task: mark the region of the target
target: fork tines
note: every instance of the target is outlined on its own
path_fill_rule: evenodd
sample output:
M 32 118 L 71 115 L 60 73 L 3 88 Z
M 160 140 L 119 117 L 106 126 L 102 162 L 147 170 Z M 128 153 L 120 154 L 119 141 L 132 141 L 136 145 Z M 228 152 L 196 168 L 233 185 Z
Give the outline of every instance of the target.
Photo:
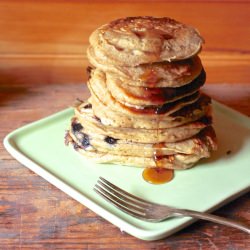
M 242 223 L 234 221 L 230 219 L 224 218 L 206 213 L 192 210 L 175 208 L 146 201 L 127 192 L 113 184 L 101 177 L 100 177 L 95 186 L 94 189 L 96 192 L 109 202 L 117 207 L 121 210 L 130 215 L 146 221 L 155 222 L 159 222 L 171 217 L 181 216 L 185 216 L 202 219 L 218 223 L 236 228 L 248 233 L 250 232 L 249 226 Z
M 99 178 L 96 185 L 95 184 L 94 190 L 106 200 L 125 212 L 135 217 L 142 219 L 146 219 L 146 213 L 147 209 L 150 204 L 150 203 L 140 198 L 135 196 L 116 186 L 108 181 L 102 177 L 99 177 Z

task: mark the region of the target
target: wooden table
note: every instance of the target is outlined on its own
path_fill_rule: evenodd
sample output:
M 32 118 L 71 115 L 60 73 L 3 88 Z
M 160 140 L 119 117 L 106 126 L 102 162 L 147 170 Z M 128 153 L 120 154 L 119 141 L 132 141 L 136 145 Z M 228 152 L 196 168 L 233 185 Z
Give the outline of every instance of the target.
M 163 1 L 106 1 L 94 1 L 90 3 L 82 1 L 25 1 L 7 1 L 0 1 L 0 112 L 1 120 L 0 135 L 1 141 L 8 132 L 67 107 L 72 104 L 77 97 L 83 98 L 89 95 L 84 85 L 86 78 L 85 69 L 88 64 L 85 52 L 88 42 L 88 36 L 96 27 L 117 17 L 141 15 L 169 16 L 197 27 L 205 38 L 206 42 L 201 57 L 208 76 L 205 91 L 215 99 L 249 116 L 250 112 L 250 78 L 249 3 L 229 1 L 184 1 L 171 1 L 167 3 Z M 7 153 L 1 142 L 0 153 L 0 249 L 68 249 L 217 249 L 250 249 L 250 239 L 245 233 L 208 222 L 200 221 L 166 239 L 154 242 L 144 242 L 126 234 L 74 200 L 20 164 Z M 249 223 L 250 217 L 249 209 L 250 205 L 249 195 L 244 195 L 215 212 L 215 214 L 243 221 Z

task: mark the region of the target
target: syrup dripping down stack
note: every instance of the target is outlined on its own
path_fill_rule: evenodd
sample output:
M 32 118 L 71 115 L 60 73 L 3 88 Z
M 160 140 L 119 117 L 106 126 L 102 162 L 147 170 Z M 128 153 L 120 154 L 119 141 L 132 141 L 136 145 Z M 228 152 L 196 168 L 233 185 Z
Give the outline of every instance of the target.
M 79 153 L 99 163 L 111 163 L 127 165 L 138 167 L 158 167 L 170 169 L 184 169 L 192 167 L 199 159 L 209 157 L 212 151 L 216 149 L 216 137 L 212 126 L 211 109 L 211 101 L 209 97 L 199 92 L 205 82 L 206 74 L 198 56 L 203 40 L 195 29 L 168 18 L 138 17 L 132 17 L 116 20 L 99 28 L 90 35 L 90 46 L 87 52 L 89 60 L 92 66 L 89 70 L 88 86 L 92 97 L 75 107 L 75 114 L 71 122 L 71 126 L 66 136 L 66 142 L 72 144 Z

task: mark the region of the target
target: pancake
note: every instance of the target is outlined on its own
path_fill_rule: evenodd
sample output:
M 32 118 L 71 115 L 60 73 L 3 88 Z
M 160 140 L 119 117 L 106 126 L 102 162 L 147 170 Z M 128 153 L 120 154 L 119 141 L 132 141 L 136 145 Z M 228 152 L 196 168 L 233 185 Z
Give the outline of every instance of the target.
M 136 66 L 141 64 L 165 61 L 182 60 L 196 55 L 201 49 L 203 40 L 197 31 L 191 27 L 166 17 L 162 18 L 158 18 L 143 16 L 145 17 L 129 17 L 116 20 L 99 28 L 92 33 L 89 39 L 91 45 L 93 46 L 98 57 L 102 57 L 98 53 L 99 51 L 111 59 L 111 64 L 119 65 Z
M 177 88 L 169 87 L 155 88 L 143 87 L 131 86 L 124 82 L 120 81 L 118 77 L 106 73 L 106 84 L 108 89 L 113 97 L 121 103 L 127 106 L 136 107 L 140 106 L 140 107 L 152 105 L 162 105 L 168 102 L 172 102 L 180 99 L 187 96 L 195 93 L 205 83 L 206 75 L 204 70 L 202 70 L 199 76 L 191 82 L 181 87 L 175 87 Z M 95 81 L 95 79 L 92 80 Z
M 150 156 L 148 157 L 144 155 L 140 156 L 129 155 L 125 154 L 114 154 L 114 149 L 110 150 L 106 152 L 95 149 L 90 145 L 86 145 L 86 143 L 83 145 L 77 141 L 75 137 L 69 132 L 66 135 L 66 144 L 72 144 L 77 151 L 84 156 L 98 163 L 112 163 L 130 166 L 139 167 L 156 167 L 160 163 L 163 168 L 174 169 L 186 169 L 192 167 L 196 162 L 202 158 L 208 158 L 213 150 L 215 150 L 217 146 L 214 131 L 210 128 L 208 128 L 203 137 L 195 142 L 195 139 L 188 142 L 197 147 L 203 146 L 199 153 L 188 154 L 177 152 L 174 154 L 164 155 L 156 161 L 160 161 L 156 164 L 154 157 Z M 181 144 L 184 146 L 185 142 Z M 90 147 L 93 150 L 89 150 Z
M 88 87 L 90 91 L 93 98 L 102 102 L 110 108 L 119 112 L 138 117 L 150 116 L 153 118 L 157 118 L 160 114 L 168 115 L 187 105 L 195 102 L 199 97 L 199 92 L 192 93 L 192 94 L 174 102 L 168 101 L 164 105 L 158 106 L 151 105 L 145 106 L 127 106 L 115 99 L 107 88 L 106 81 L 105 73 L 98 69 L 94 69 L 96 70 L 92 70 L 91 77 L 88 82 Z
M 211 116 L 211 100 L 207 95 L 202 94 L 200 98 L 194 103 L 186 106 L 168 116 L 162 116 L 158 117 L 157 122 L 155 118 L 149 118 L 146 116 L 139 118 L 133 116 L 129 116 L 112 110 L 101 102 L 95 102 L 92 96 L 88 102 L 84 102 L 79 104 L 75 109 L 75 115 L 78 117 L 82 117 L 82 119 L 89 116 L 95 116 L 98 121 L 99 119 L 103 125 L 114 127 L 120 127 L 135 128 L 156 129 L 169 128 L 179 126 L 185 123 L 191 122 L 197 120 L 206 115 Z
M 136 142 L 149 143 L 170 142 L 174 142 L 183 140 L 191 137 L 196 134 L 200 131 L 207 126 L 211 125 L 212 121 L 210 117 L 203 117 L 197 121 L 191 122 L 177 127 L 162 129 L 143 129 L 125 128 L 121 127 L 117 128 L 109 126 L 106 126 L 99 121 L 95 116 L 87 116 L 83 118 L 81 117 L 75 117 L 83 127 L 84 132 L 88 134 L 89 133 L 94 133 L 103 135 L 108 136 L 119 139 L 125 139 Z
M 71 125 L 69 132 L 70 135 L 77 144 L 81 146 L 86 150 L 91 151 L 112 152 L 112 154 L 125 155 L 145 157 L 152 157 L 157 150 L 158 157 L 166 155 L 170 155 L 178 153 L 187 154 L 203 154 L 204 156 L 208 155 L 211 149 L 215 147 L 215 135 L 214 131 L 211 126 L 205 128 L 201 132 L 186 140 L 181 141 L 172 143 L 165 143 L 167 142 L 153 144 L 151 143 L 136 143 L 129 140 L 125 140 L 97 134 L 93 133 L 89 134 L 83 133 L 85 132 L 83 128 L 80 123 L 78 125 L 75 120 Z M 88 141 L 85 139 L 88 138 Z
M 109 63 L 110 59 L 106 56 L 96 56 L 94 48 L 90 46 L 87 51 L 88 58 L 91 64 L 109 74 L 115 75 L 121 82 L 126 82 L 127 85 L 143 87 L 179 87 L 187 84 L 194 80 L 201 73 L 202 69 L 202 65 L 200 60 L 198 56 L 191 57 L 185 60 L 169 62 L 165 61 L 154 63 L 147 64 L 143 64 L 133 67 L 127 66 L 113 65 Z

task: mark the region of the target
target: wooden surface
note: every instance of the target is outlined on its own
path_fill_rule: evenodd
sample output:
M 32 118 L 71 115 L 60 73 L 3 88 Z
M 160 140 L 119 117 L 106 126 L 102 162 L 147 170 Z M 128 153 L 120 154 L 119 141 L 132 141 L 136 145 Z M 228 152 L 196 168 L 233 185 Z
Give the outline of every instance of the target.
M 0 1 L 0 115 L 1 119 L 0 134 L 1 141 L 7 133 L 19 127 L 70 106 L 77 97 L 83 98 L 89 95 L 84 84 L 86 80 L 85 69 L 87 62 L 85 52 L 90 32 L 98 26 L 120 16 L 141 15 L 169 16 L 197 27 L 205 38 L 206 42 L 201 56 L 208 75 L 208 79 L 204 91 L 216 99 L 245 114 L 250 116 L 250 45 L 249 22 L 250 4 L 246 2 L 221 1 L 190 1 L 164 2 L 140 1 L 132 3 L 128 1 L 94 1 L 90 3 L 79 1 L 20 1 Z M 208 222 L 200 221 L 166 239 L 154 242 L 145 242 L 123 233 L 117 228 L 95 214 L 20 164 L 7 153 L 1 143 L 0 148 L 0 249 L 122 249 L 250 249 L 250 239 L 245 233 Z M 250 196 L 246 194 L 215 212 L 215 214 L 250 223 Z

